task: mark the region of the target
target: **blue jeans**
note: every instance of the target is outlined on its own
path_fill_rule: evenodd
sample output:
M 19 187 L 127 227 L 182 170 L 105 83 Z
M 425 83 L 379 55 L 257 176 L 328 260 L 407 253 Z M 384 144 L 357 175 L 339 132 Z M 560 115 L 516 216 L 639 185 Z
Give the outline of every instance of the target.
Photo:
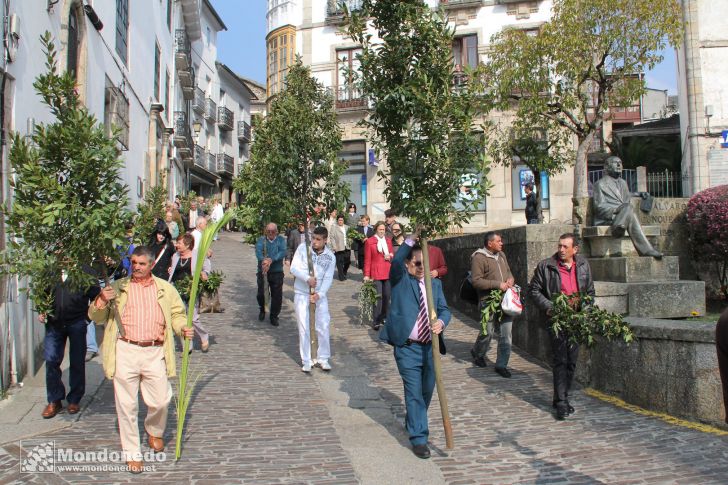
M 403 380 L 406 412 L 406 426 L 412 445 L 427 444 L 429 433 L 427 411 L 431 401 L 435 384 L 435 378 L 432 357 L 432 344 L 421 345 L 413 343 L 400 347 L 394 347 L 394 355 L 399 372 Z
M 87 327 L 86 340 L 86 352 L 93 352 L 98 353 L 99 351 L 98 345 L 96 340 L 96 336 L 95 323 L 93 322 L 89 322 Z
M 495 364 L 495 368 L 506 369 L 509 362 L 512 346 L 512 331 L 513 317 L 504 315 L 500 322 L 494 322 L 492 318 L 487 324 L 487 337 L 479 333 L 473 348 L 473 355 L 484 359 L 487 352 L 490 346 L 490 343 L 494 336 L 498 336 L 497 356 Z
M 65 399 L 69 403 L 78 404 L 85 393 L 85 365 L 87 322 L 84 318 L 75 322 L 67 323 L 46 323 L 46 333 L 44 341 L 44 357 L 46 364 L 46 381 L 47 397 L 49 403 Z M 69 384 L 70 390 L 67 395 L 62 380 L 61 364 L 64 357 L 67 338 L 70 344 L 69 355 L 70 364 L 69 373 Z

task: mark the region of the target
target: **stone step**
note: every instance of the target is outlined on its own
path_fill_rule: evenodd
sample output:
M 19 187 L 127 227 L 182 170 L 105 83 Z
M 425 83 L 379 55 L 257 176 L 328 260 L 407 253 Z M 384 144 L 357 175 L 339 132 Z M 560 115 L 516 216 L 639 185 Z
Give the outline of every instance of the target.
M 602 308 L 615 313 L 627 314 L 631 317 L 658 318 L 685 318 L 696 315 L 704 315 L 706 310 L 705 305 L 705 283 L 701 281 L 678 280 L 674 281 L 623 283 L 595 281 L 596 303 Z
M 658 281 L 677 281 L 679 277 L 679 258 L 675 256 L 665 256 L 660 260 L 650 257 L 640 257 L 616 257 L 588 258 L 592 271 L 594 281 L 602 281 L 624 283 Z
M 590 257 L 606 257 L 621 256 L 626 257 L 635 256 L 639 256 L 629 236 L 627 231 L 623 237 L 616 238 L 611 235 L 611 228 L 608 226 L 590 226 L 583 229 L 583 238 L 588 245 Z M 660 226 L 643 226 L 643 231 L 652 245 L 657 248 L 657 238 L 661 233 Z

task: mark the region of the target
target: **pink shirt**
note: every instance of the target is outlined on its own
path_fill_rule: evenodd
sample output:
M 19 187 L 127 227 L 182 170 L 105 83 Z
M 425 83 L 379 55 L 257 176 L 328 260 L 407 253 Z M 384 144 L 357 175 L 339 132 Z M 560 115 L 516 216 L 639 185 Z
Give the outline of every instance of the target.
M 417 323 L 415 317 L 415 324 L 409 336 L 409 340 L 418 341 L 418 328 Z M 424 278 L 419 281 L 419 286 L 421 295 L 426 295 L 425 285 Z M 427 300 L 425 297 L 425 304 L 427 307 Z M 429 315 L 429 307 L 428 310 L 428 317 Z
M 560 275 L 561 283 L 561 292 L 566 295 L 570 295 L 579 291 L 578 286 L 576 274 L 576 265 L 575 261 L 572 261 L 571 268 L 567 268 L 563 263 L 559 262 L 558 267 Z
M 158 301 L 157 288 L 154 280 L 150 278 L 149 283 L 145 284 L 132 280 L 129 285 L 128 296 L 121 319 L 126 338 L 136 341 L 143 341 L 164 340 L 165 322 L 164 315 Z

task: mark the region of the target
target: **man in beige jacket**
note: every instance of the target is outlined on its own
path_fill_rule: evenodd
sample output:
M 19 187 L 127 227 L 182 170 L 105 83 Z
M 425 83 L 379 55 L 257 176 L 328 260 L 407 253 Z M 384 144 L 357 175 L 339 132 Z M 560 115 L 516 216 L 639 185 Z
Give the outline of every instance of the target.
M 172 392 L 168 379 L 176 374 L 173 332 L 188 339 L 193 338 L 194 330 L 186 327 L 186 313 L 184 305 L 177 291 L 171 284 L 152 275 L 154 256 L 148 248 L 141 246 L 134 249 L 131 258 L 132 276 L 115 281 L 111 286 L 105 287 L 89 308 L 88 315 L 91 320 L 105 323 L 105 333 L 101 349 L 104 371 L 107 378 L 113 381 L 120 436 L 124 454 L 130 473 L 141 473 L 143 465 L 138 424 L 138 394 L 140 389 L 148 410 L 144 424 L 148 437 L 148 445 L 156 453 L 164 451 L 163 438 Z M 115 310 L 111 310 L 111 300 L 115 300 Z
M 472 284 L 477 290 L 481 308 L 491 291 L 498 289 L 504 291 L 514 285 L 514 280 L 505 255 L 502 250 L 503 246 L 501 235 L 493 231 L 485 233 L 485 247 L 478 250 L 471 256 L 471 268 Z M 494 333 L 498 334 L 498 344 L 495 371 L 503 377 L 508 378 L 512 376 L 507 367 L 511 351 L 512 341 L 512 329 L 513 317 L 504 314 L 496 321 L 492 318 L 486 323 L 487 335 L 479 334 L 471 351 L 476 366 L 486 367 L 485 357 Z

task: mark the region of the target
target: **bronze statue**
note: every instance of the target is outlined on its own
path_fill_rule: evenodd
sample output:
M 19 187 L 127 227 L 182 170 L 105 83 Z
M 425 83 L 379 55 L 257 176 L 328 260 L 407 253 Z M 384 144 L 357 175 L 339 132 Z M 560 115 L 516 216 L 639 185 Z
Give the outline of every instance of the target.
M 604 176 L 593 185 L 594 225 L 610 225 L 613 237 L 622 237 L 627 231 L 638 253 L 642 256 L 649 256 L 659 259 L 663 255 L 651 245 L 644 234 L 640 223 L 630 203 L 631 194 L 626 182 L 620 178 L 622 170 L 622 160 L 616 156 L 609 156 L 605 162 L 605 171 L 608 176 Z

